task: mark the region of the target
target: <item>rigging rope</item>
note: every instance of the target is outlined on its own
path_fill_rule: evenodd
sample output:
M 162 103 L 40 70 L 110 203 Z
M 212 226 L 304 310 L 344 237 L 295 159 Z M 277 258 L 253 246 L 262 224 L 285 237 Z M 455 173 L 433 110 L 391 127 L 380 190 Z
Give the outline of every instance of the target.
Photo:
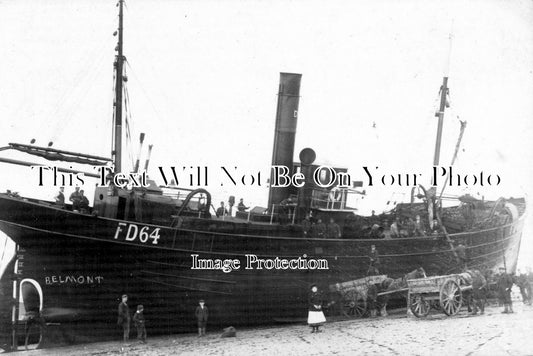
M 79 53 L 78 59 L 74 58 L 73 63 L 79 63 L 81 70 L 77 71 L 74 77 L 69 80 L 75 85 L 65 89 L 53 107 L 49 109 L 45 116 L 48 120 L 43 120 L 41 126 L 35 129 L 38 133 L 46 132 L 43 125 L 50 127 L 50 118 L 58 118 L 49 130 L 51 136 L 49 140 L 54 142 L 58 140 L 65 128 L 74 121 L 72 117 L 74 113 L 79 107 L 82 102 L 86 101 L 88 92 L 94 87 L 95 79 L 102 70 L 105 60 L 107 52 L 105 48 L 110 44 L 106 41 L 102 41 L 93 46 L 85 46 L 85 50 Z M 105 28 L 113 26 L 114 19 L 111 20 L 109 26 L 105 26 Z
M 124 61 L 129 68 L 139 87 L 148 101 L 154 112 L 156 117 L 161 125 L 163 126 L 167 133 L 168 132 L 172 132 L 172 129 L 165 120 L 163 120 L 162 116 L 154 104 L 143 85 L 141 81 L 127 59 Z
M 126 130 L 126 142 L 128 154 L 132 164 L 132 169 L 135 164 L 135 158 L 133 155 L 133 150 L 132 137 L 131 133 L 134 132 L 133 122 L 131 111 L 131 107 L 129 97 L 129 93 L 127 85 L 127 79 L 123 82 L 124 94 L 124 104 L 125 110 L 126 116 L 125 114 Z M 127 78 L 126 72 L 126 68 L 124 68 L 124 78 Z
M 88 65 L 82 65 L 83 70 L 78 72 L 73 80 L 74 87 L 65 88 L 65 92 L 61 96 L 54 107 L 49 113 L 44 115 L 48 118 L 58 118 L 53 128 L 53 133 L 50 140 L 55 142 L 67 126 L 72 123 L 72 114 L 84 99 L 86 94 L 94 82 L 96 76 L 95 72 L 99 72 L 105 58 L 105 54 L 103 51 L 103 45 L 96 49 L 96 53 L 101 53 L 95 62 L 94 57 L 88 54 L 95 52 L 90 49 L 86 55 Z M 50 120 L 44 120 L 42 124 L 50 125 Z M 43 132 L 44 128 L 40 127 L 38 132 Z

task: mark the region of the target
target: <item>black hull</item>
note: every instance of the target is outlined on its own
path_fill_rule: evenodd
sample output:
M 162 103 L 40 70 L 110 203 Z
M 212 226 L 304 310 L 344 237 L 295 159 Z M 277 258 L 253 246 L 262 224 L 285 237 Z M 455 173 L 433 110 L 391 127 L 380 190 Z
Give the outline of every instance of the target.
M 316 283 L 325 292 L 331 284 L 364 277 L 368 269 L 368 253 L 372 244 L 379 250 L 381 262 L 380 273 L 397 278 L 421 266 L 430 275 L 440 275 L 458 272 L 463 268 L 457 262 L 448 242 L 443 236 L 397 239 L 309 239 L 293 236 L 301 234 L 293 227 L 263 226 L 263 234 L 289 237 L 248 235 L 240 233 L 252 229 L 246 224 L 236 225 L 226 224 L 225 232 L 207 220 L 198 222 L 199 230 L 181 229 L 115 220 L 76 213 L 0 195 L 0 229 L 16 242 L 23 251 L 19 255 L 20 281 L 33 280 L 42 290 L 42 313 L 48 323 L 62 324 L 69 333 L 68 340 L 74 342 L 107 338 L 114 333 L 118 340 L 120 333 L 116 324 L 119 299 L 124 292 L 130 296 L 129 304 L 132 312 L 137 304 L 144 304 L 148 330 L 152 335 L 195 331 L 194 311 L 199 298 L 205 299 L 210 311 L 209 327 L 266 324 L 282 320 L 302 319 L 306 314 L 309 285 Z M 508 271 L 515 270 L 523 225 L 523 216 L 511 224 L 487 230 L 449 235 L 456 245 L 460 243 L 467 247 L 468 267 L 473 268 L 484 266 L 493 269 L 506 263 Z M 245 269 L 247 255 L 252 254 L 264 259 L 326 259 L 328 269 Z M 13 262 L 1 280 L 0 321 L 4 346 L 8 342 L 11 322 Z M 240 259 L 240 269 L 225 273 L 220 270 L 191 270 L 193 254 L 205 259 Z M 146 226 L 143 243 L 139 236 L 133 241 L 126 241 L 128 224 L 136 224 L 139 230 Z M 157 242 L 147 236 L 159 228 Z

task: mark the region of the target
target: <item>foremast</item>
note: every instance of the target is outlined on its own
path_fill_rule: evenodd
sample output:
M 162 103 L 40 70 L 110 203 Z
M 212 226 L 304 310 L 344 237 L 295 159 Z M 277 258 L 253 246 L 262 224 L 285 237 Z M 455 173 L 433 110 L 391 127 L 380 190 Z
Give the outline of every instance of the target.
M 433 165 L 438 167 L 440 160 L 440 153 L 442 134 L 443 126 L 443 122 L 445 109 L 449 104 L 447 99 L 449 95 L 448 82 L 449 70 L 451 53 L 452 43 L 452 35 L 450 32 L 449 39 L 449 44 L 448 57 L 444 71 L 443 81 L 442 85 L 440 89 L 440 105 L 439 109 L 435 114 L 436 117 L 438 117 L 438 123 L 436 140 Z
M 442 135 L 444 114 L 445 109 L 447 100 L 446 100 L 449 90 L 447 86 L 448 80 L 448 76 L 447 72 L 443 78 L 443 82 L 440 91 L 440 104 L 439 111 L 434 114 L 438 117 L 438 123 L 436 140 L 433 165 L 438 167 L 440 159 L 440 151 Z
M 452 33 L 449 34 L 449 45 L 448 56 L 444 71 L 443 82 L 440 89 L 440 104 L 439 109 L 435 114 L 438 119 L 437 134 L 436 139 L 433 166 L 437 167 L 440 162 L 440 153 L 443 125 L 445 108 L 449 106 L 448 96 L 449 98 L 448 80 L 450 63 L 452 44 Z M 434 218 L 437 220 L 439 227 L 444 234 L 457 263 L 461 265 L 463 262 L 459 256 L 453 242 L 450 237 L 441 219 L 439 211 L 442 207 L 442 203 L 438 197 L 437 199 L 437 189 L 436 186 L 430 189 L 429 195 L 427 200 L 428 202 L 429 224 L 432 229 L 434 228 Z
M 114 112 L 114 145 L 112 155 L 114 162 L 114 170 L 115 174 L 121 172 L 122 168 L 122 109 L 123 77 L 123 67 L 124 63 L 123 48 L 123 6 L 124 0 L 118 0 L 119 12 L 118 43 L 116 49 L 117 53 L 114 64 L 115 72 L 115 89 Z

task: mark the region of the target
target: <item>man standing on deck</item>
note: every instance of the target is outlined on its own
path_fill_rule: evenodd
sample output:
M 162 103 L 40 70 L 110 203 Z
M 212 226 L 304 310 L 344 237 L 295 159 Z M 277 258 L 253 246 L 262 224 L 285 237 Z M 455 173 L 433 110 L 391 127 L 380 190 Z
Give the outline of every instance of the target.
M 75 211 L 75 210 L 78 211 L 80 207 L 79 206 L 82 199 L 82 196 L 80 192 L 80 187 L 75 187 L 75 191 L 70 195 L 69 199 L 72 203 L 72 210 Z
M 390 233 L 392 238 L 399 238 L 400 236 L 399 220 L 396 218 L 393 222 L 390 227 Z
M 421 215 L 416 215 L 416 219 L 414 225 L 414 236 L 425 236 L 425 231 L 424 231 L 420 216 Z
M 316 224 L 312 226 L 311 233 L 313 238 L 325 238 L 326 232 L 326 226 L 319 217 Z
M 80 194 L 81 196 L 79 204 L 79 208 L 81 213 L 87 213 L 89 210 L 89 202 L 88 198 L 84 195 L 84 190 L 80 190 Z
M 504 305 L 504 311 L 501 313 L 513 313 L 511 295 L 511 289 L 513 285 L 513 280 L 511 276 L 507 274 L 504 267 L 499 267 L 500 274 L 497 283 L 500 302 Z
M 326 237 L 332 239 L 337 239 L 341 237 L 341 231 L 340 227 L 335 221 L 332 217 L 330 220 L 330 222 L 327 226 Z
M 239 212 L 243 212 L 249 208 L 250 207 L 245 206 L 244 201 L 243 203 L 243 198 L 240 198 L 239 204 L 238 204 L 237 208 Z
M 224 202 L 222 202 L 221 201 L 220 206 L 216 211 L 216 216 L 219 217 L 227 216 L 228 214 L 228 212 L 224 205 Z
M 65 204 L 64 187 L 60 187 L 58 194 L 54 197 L 55 203 L 57 205 L 61 208 L 64 208 Z
M 301 224 L 302 226 L 302 230 L 304 237 L 308 237 L 309 236 L 311 231 L 312 225 L 311 219 L 309 214 L 306 214 L 305 218 L 304 219 Z
M 123 327 L 123 341 L 126 342 L 129 340 L 130 326 L 130 317 L 129 308 L 127 304 L 128 297 L 126 294 L 122 295 L 122 302 L 119 304 L 118 309 L 118 319 L 117 324 Z

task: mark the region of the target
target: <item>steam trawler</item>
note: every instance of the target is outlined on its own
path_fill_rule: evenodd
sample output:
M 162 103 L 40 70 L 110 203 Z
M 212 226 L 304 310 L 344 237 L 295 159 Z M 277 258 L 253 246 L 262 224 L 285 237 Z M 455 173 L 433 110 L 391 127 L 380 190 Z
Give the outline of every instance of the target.
M 17 253 L 1 278 L 0 325 L 1 346 L 6 349 L 16 348 L 25 314 L 38 309 L 48 326 L 40 345 L 104 339 L 116 334 L 116 310 L 121 294 L 128 293 L 130 305 L 144 304 L 151 334 L 169 334 L 195 330 L 192 314 L 199 299 L 205 299 L 210 310 L 210 326 L 265 324 L 298 318 L 306 315 L 309 285 L 316 284 L 326 291 L 328 285 L 365 276 L 369 270 L 371 245 L 375 245 L 380 254 L 380 272 L 397 278 L 421 266 L 430 275 L 460 272 L 464 267 L 494 270 L 504 264 L 509 272 L 516 268 L 524 219 L 525 199 L 478 200 L 468 196 L 461 197 L 455 207 L 443 207 L 435 189 L 413 188 L 411 203 L 399 204 L 390 212 L 375 216 L 360 216 L 347 206 L 347 197 L 356 190 L 352 187 L 327 187 L 333 176 L 347 171 L 341 167 L 322 171 L 312 179 L 319 166 L 315 163 L 316 153 L 310 148 L 299 153 L 299 162 L 293 162 L 301 74 L 281 73 L 279 88 L 272 165 L 288 167 L 290 174 L 303 173 L 302 186 L 270 187 L 267 207 L 236 212 L 236 216 L 216 216 L 212 208 L 210 192 L 198 188 L 181 195 L 166 193 L 167 188 L 174 192 L 178 187 L 159 187 L 153 181 L 146 187 L 120 188 L 112 184 L 96 187 L 93 206 L 84 211 L 8 192 L 0 194 L 0 229 L 17 244 Z M 30 145 L 11 143 L 4 150 L 11 149 L 48 159 L 91 165 L 112 167 L 115 174 L 122 172 L 123 40 L 122 34 L 123 0 L 119 0 L 118 46 L 115 61 L 114 149 L 110 158 Z M 402 238 L 389 238 L 387 225 L 396 219 L 414 219 L 418 215 L 428 233 L 420 236 L 407 235 Z M 334 238 L 308 233 L 304 221 L 308 215 L 328 223 L 333 218 L 341 232 Z M 446 76 L 442 83 L 437 143 L 434 166 L 439 166 L 438 155 L 448 88 Z M 0 162 L 29 166 L 33 163 L 0 157 Z M 380 234 L 373 231 L 376 226 L 382 228 Z

